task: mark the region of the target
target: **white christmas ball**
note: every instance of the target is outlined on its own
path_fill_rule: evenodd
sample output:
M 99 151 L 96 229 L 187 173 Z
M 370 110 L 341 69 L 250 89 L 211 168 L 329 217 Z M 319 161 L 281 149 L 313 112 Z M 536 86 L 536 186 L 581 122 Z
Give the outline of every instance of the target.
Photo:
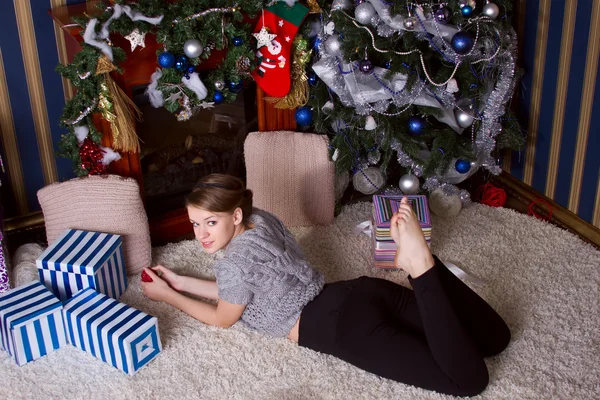
M 399 187 L 401 191 L 405 194 L 415 194 L 419 192 L 420 186 L 419 178 L 412 174 L 405 174 L 400 178 L 399 183 Z
M 493 19 L 497 18 L 500 14 L 500 10 L 498 6 L 494 3 L 490 2 L 483 6 L 482 13 L 483 14 Z
M 200 56 L 201 55 L 203 51 L 203 47 L 199 40 L 195 39 L 189 39 L 191 40 L 187 40 L 184 44 L 184 52 L 188 58 L 195 58 Z
M 436 215 L 443 217 L 451 217 L 455 216 L 459 214 L 462 208 L 462 201 L 458 195 L 446 195 L 442 189 L 438 188 L 433 191 L 429 196 L 429 207 L 432 212 Z
M 356 7 L 355 12 L 355 17 L 356 21 L 364 25 L 368 25 L 372 22 L 372 18 L 377 15 L 375 9 L 371 3 L 367 2 L 363 2 Z
M 460 109 L 456 108 L 454 111 L 455 117 L 457 122 L 459 126 L 463 128 L 467 128 L 472 124 L 474 120 L 473 116 L 466 112 Z
M 370 167 L 356 173 L 353 177 L 353 185 L 356 190 L 364 194 L 369 195 L 374 193 L 381 189 L 385 183 L 385 180 L 379 168 L 375 167 Z
M 326 53 L 333 56 L 340 56 L 342 55 L 341 48 L 341 43 L 339 37 L 336 35 L 332 35 L 325 41 L 324 46 Z

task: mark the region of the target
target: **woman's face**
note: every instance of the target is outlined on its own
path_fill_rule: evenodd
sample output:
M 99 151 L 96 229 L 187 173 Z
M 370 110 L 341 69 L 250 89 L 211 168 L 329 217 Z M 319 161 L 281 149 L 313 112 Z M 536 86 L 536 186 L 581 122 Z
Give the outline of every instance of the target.
M 234 236 L 240 231 L 242 216 L 242 211 L 238 207 L 233 214 L 222 212 L 213 212 L 198 208 L 189 206 L 187 208 L 190 221 L 193 225 L 195 236 L 202 246 L 205 252 L 211 254 L 226 247 Z

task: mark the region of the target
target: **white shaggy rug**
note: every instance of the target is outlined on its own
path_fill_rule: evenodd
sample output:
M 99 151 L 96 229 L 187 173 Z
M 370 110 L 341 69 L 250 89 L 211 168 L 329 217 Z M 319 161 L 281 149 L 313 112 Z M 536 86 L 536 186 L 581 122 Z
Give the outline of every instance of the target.
M 512 332 L 512 341 L 505 352 L 487 360 L 491 382 L 479 399 L 538 399 L 542 398 L 585 399 L 600 398 L 600 252 L 571 234 L 548 224 L 506 209 L 495 209 L 475 204 L 453 219 L 434 218 L 432 249 L 443 259 L 453 262 L 486 281 L 486 285 L 474 287 L 506 320 Z M 138 276 L 131 276 L 129 289 L 120 300 L 158 318 L 164 352 L 132 378 L 89 355 L 69 346 L 19 368 L 5 352 L 0 351 L 0 398 L 7 399 L 265 399 L 438 399 L 446 396 L 380 378 L 334 358 L 301 348 L 286 339 L 268 339 L 238 324 L 229 329 L 208 327 L 165 304 L 155 303 L 141 295 Z M 406 275 L 400 271 L 381 271 L 371 267 L 371 241 L 366 235 L 354 236 L 351 228 L 369 217 L 370 203 L 361 203 L 347 207 L 332 227 L 292 228 L 315 268 L 324 273 L 328 281 L 372 275 L 407 284 Z M 214 256 L 205 256 L 195 242 L 190 240 L 154 249 L 154 261 L 171 267 L 179 272 L 208 278 L 213 276 L 210 266 Z

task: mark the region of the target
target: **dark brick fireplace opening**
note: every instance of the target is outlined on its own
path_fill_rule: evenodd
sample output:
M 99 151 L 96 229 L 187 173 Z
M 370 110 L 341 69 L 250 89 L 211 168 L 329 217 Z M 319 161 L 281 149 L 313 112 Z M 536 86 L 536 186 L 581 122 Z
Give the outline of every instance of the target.
M 193 187 L 198 180 L 211 173 L 226 173 L 245 179 L 245 170 L 243 150 L 244 141 L 248 133 L 258 130 L 255 83 L 247 85 L 239 94 L 235 102 L 219 104 L 207 109 L 201 109 L 187 121 L 178 121 L 176 116 L 164 108 L 153 108 L 145 92 L 147 84 L 133 88 L 133 99 L 143 113 L 143 120 L 137 124 L 137 131 L 141 145 L 140 158 L 143 180 L 143 188 L 147 211 L 149 216 L 161 214 L 184 206 L 184 197 Z

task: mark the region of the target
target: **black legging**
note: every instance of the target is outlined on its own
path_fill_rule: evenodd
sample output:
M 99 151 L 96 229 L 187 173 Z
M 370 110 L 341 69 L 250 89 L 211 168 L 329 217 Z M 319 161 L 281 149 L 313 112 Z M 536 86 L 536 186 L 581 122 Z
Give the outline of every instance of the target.
M 366 277 L 326 285 L 322 292 L 304 308 L 300 318 L 299 345 L 333 355 L 360 368 L 386 378 L 443 393 L 461 396 L 471 396 L 482 392 L 488 384 L 489 376 L 483 358 L 500 353 L 510 342 L 510 331 L 500 316 L 482 299 L 436 259 L 435 266 L 416 279 L 409 278 L 414 291 L 386 280 Z

